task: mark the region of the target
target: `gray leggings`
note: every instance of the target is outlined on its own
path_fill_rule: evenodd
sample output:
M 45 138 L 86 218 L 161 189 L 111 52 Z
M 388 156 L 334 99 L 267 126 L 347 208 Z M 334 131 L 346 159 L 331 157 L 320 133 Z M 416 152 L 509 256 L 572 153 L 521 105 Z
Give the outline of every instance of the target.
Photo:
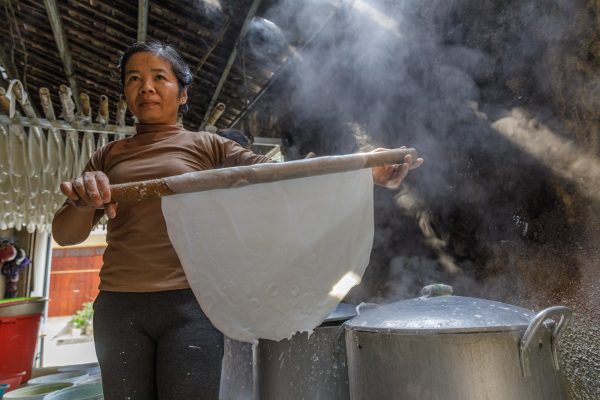
M 101 370 L 105 400 L 150 400 L 154 399 L 167 400 L 195 399 L 210 400 L 218 398 L 223 348 L 223 336 L 210 322 L 200 308 L 190 289 L 149 293 L 113 292 L 101 291 L 94 303 L 94 326 L 95 346 Z

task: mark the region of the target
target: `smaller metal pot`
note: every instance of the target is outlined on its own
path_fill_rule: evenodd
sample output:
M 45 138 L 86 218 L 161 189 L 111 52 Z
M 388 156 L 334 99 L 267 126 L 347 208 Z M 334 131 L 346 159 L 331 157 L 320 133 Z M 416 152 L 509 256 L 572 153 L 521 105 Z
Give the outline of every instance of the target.
M 220 392 L 220 400 L 242 400 L 246 399 L 277 400 L 285 399 L 336 400 L 349 399 L 345 344 L 341 324 L 356 315 L 355 306 L 341 303 L 313 333 L 302 332 L 282 341 L 260 340 L 253 352 L 252 344 L 239 342 L 226 337 L 225 341 Z

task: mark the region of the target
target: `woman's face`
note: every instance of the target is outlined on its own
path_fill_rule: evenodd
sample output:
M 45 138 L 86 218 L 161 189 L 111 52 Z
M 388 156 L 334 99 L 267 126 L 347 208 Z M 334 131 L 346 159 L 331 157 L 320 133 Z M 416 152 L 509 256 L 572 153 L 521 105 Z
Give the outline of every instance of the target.
M 169 62 L 151 53 L 145 52 L 140 52 L 132 55 L 125 65 L 124 84 L 124 94 L 129 108 L 142 124 L 176 124 L 179 107 L 187 102 L 187 92 L 185 88 L 180 95 L 177 78 Z

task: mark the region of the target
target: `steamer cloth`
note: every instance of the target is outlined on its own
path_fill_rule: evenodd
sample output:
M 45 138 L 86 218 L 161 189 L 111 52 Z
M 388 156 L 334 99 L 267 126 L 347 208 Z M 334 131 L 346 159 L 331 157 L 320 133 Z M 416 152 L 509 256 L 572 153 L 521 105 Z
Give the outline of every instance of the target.
M 241 341 L 255 342 L 260 338 L 279 340 L 290 337 L 298 331 L 310 331 L 325 319 L 349 290 L 360 281 L 369 260 L 374 235 L 372 174 L 370 169 L 254 185 L 232 189 L 224 189 L 162 197 L 162 208 L 170 238 L 183 267 L 190 285 L 201 307 L 213 324 L 228 337 Z

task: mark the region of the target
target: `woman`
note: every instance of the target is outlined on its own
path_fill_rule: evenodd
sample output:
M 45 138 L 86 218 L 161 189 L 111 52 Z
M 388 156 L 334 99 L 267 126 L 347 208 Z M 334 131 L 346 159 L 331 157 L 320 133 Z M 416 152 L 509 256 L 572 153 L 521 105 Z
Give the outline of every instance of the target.
M 202 312 L 191 291 L 177 256 L 169 240 L 159 200 L 120 205 L 111 202 L 109 185 L 158 178 L 214 168 L 269 162 L 267 158 L 248 151 L 232 141 L 204 132 L 189 132 L 176 124 L 178 113 L 186 110 L 188 88 L 192 81 L 192 73 L 173 47 L 159 43 L 137 43 L 125 51 L 120 63 L 123 91 L 129 108 L 139 121 L 134 137 L 113 142 L 98 150 L 93 156 L 81 177 L 61 184 L 61 190 L 69 200 L 58 210 L 53 221 L 53 236 L 60 245 L 75 244 L 85 240 L 104 213 L 108 216 L 107 246 L 100 275 L 100 292 L 94 304 L 94 327 L 96 350 L 101 369 L 106 399 L 217 399 L 223 338 Z M 422 162 L 408 157 L 402 165 L 374 169 L 375 182 L 389 186 L 397 186 L 409 170 Z M 74 205 L 80 199 L 86 206 Z

